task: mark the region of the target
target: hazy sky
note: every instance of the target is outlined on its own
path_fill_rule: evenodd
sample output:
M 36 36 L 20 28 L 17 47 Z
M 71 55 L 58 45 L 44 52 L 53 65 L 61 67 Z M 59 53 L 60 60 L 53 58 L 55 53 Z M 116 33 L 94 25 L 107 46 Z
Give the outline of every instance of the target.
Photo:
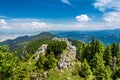
M 0 0 L 0 34 L 9 33 L 17 34 L 18 33 L 27 33 L 39 31 L 54 30 L 96 30 L 113 29 L 120 28 L 120 24 L 119 26 L 120 20 L 120 0 Z

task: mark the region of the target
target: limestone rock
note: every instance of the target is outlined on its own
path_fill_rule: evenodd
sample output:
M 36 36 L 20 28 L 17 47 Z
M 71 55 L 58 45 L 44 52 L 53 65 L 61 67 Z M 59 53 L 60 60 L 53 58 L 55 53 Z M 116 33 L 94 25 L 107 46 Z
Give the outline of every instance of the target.
M 67 44 L 66 50 L 62 51 L 64 52 L 60 54 L 60 59 L 58 61 L 58 68 L 61 69 L 66 69 L 71 66 L 74 66 L 74 62 L 76 58 L 76 47 L 72 45 L 73 44 L 69 41 L 67 40 L 69 39 L 63 38 L 58 38 L 56 37 L 51 40 L 56 41 L 65 41 Z M 47 46 L 49 46 L 47 44 L 43 44 L 36 52 L 37 55 L 36 60 L 40 59 L 39 58 L 39 56 L 41 53 L 45 55 L 47 50 Z
M 56 37 L 51 40 L 56 41 L 65 41 L 67 44 L 67 49 L 66 47 L 67 53 L 64 53 L 64 52 L 60 55 L 60 59 L 58 63 L 58 67 L 61 69 L 65 68 L 65 69 L 69 67 L 71 67 L 69 66 L 74 64 L 72 63 L 76 58 L 76 47 L 72 45 L 70 41 L 69 41 L 65 38 L 58 38 Z
M 45 55 L 47 50 L 47 44 L 43 44 L 36 52 L 37 55 L 36 60 L 40 59 L 39 58 L 39 56 L 42 52 L 44 56 Z

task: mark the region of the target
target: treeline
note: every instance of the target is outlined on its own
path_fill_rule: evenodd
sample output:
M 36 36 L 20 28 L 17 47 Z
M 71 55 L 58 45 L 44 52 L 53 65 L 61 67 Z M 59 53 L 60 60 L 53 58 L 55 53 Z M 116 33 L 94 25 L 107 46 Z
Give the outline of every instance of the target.
M 76 53 L 77 51 L 76 57 L 82 64 L 80 69 L 79 72 L 80 77 L 84 79 L 89 79 L 89 80 L 93 79 L 98 80 L 115 80 L 119 78 L 120 78 L 120 45 L 118 43 L 114 43 L 106 46 L 98 40 L 93 37 L 91 42 L 90 42 L 87 44 L 80 42 L 77 44 L 77 49 Z

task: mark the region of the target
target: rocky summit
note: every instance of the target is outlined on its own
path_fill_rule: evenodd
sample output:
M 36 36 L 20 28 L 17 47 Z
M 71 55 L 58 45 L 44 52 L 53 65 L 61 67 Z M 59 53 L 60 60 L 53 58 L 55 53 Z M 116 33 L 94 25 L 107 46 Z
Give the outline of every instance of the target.
M 63 50 L 63 51 L 60 55 L 60 60 L 59 58 L 57 67 L 60 69 L 65 69 L 71 66 L 74 66 L 74 62 L 76 59 L 76 47 L 72 45 L 73 44 L 69 41 L 68 40 L 67 38 L 58 38 L 56 37 L 51 40 L 53 41 L 65 41 L 67 44 L 67 46 L 65 50 Z M 48 45 L 47 44 L 43 44 L 36 52 L 37 58 L 36 56 L 36 60 L 38 60 L 40 55 L 41 54 L 45 55 L 47 51 L 47 47 Z

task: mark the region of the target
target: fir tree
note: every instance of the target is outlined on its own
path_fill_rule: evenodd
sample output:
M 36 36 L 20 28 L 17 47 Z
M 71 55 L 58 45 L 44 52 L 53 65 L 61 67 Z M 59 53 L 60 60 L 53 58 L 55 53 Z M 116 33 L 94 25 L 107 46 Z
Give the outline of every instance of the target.
M 90 67 L 85 58 L 84 61 L 81 66 L 81 68 L 79 72 L 80 77 L 85 78 L 89 78 L 92 74 L 92 70 L 91 72 Z

